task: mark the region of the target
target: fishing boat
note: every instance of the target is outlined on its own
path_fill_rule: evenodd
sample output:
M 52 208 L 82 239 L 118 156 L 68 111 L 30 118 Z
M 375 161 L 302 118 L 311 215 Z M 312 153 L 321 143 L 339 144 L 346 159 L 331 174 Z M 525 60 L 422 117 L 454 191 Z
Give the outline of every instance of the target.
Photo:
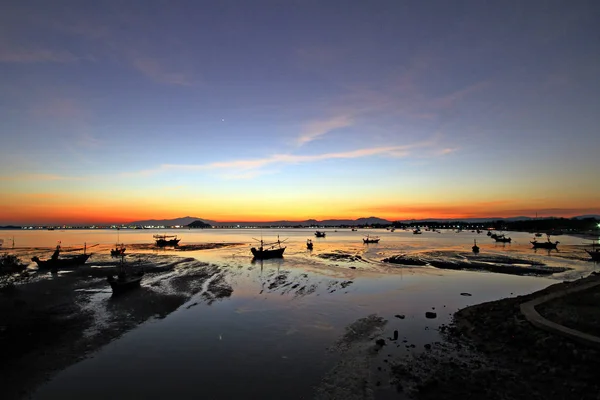
M 534 250 L 539 248 L 544 249 L 557 249 L 557 245 L 561 242 L 557 241 L 553 242 L 550 241 L 550 236 L 549 234 L 546 242 L 539 242 L 536 240 L 530 242 L 533 246 Z
M 355 228 L 351 228 L 351 231 L 357 231 L 357 229 Z
M 120 257 L 125 255 L 126 247 L 125 248 L 124 244 L 116 244 L 114 249 L 111 249 L 110 252 L 112 257 Z
M 417 228 L 413 230 L 413 234 L 422 234 L 422 232 L 418 226 Z
M 503 235 L 498 235 L 494 238 L 496 242 L 505 243 L 510 243 L 512 239 L 510 237 L 506 237 Z
M 81 254 L 69 256 L 59 258 L 59 254 L 61 253 L 62 249 L 59 243 L 56 248 L 50 259 L 46 260 L 41 260 L 36 256 L 30 259 L 36 263 L 39 269 L 49 269 L 54 270 L 77 267 L 83 265 L 87 261 L 91 254 L 86 254 L 86 245 L 83 249 L 85 253 Z
M 591 261 L 600 262 L 600 249 L 592 249 L 591 251 L 586 249 L 585 251 L 588 253 L 591 258 Z
M 325 232 L 317 231 L 315 233 L 316 238 L 317 237 L 325 237 L 326 235 L 326 233 Z
M 311 239 L 307 239 L 306 245 L 308 250 L 312 250 L 313 248 L 313 244 Z
M 126 270 L 124 260 L 124 255 L 122 255 L 120 264 L 117 267 L 117 277 L 115 278 L 112 274 L 107 276 L 107 281 L 110 285 L 113 291 L 113 295 L 117 295 L 130 290 L 140 287 L 144 272 L 142 271 L 137 272 L 133 273 Z
M 155 239 L 157 248 L 158 247 L 165 247 L 170 246 L 177 247 L 181 239 L 178 239 L 176 235 L 154 235 L 153 238 Z
M 474 240 L 474 246 L 473 244 L 472 249 L 473 253 L 479 253 L 479 247 L 477 245 L 476 240 Z
M 278 241 L 271 243 L 265 243 L 261 238 L 260 240 L 256 239 L 260 244 L 259 248 L 252 247 L 251 251 L 255 259 L 260 259 L 281 258 L 286 248 L 281 246 L 281 243 L 286 241 L 280 241 L 278 235 Z
M 381 239 L 377 236 L 371 236 L 367 235 L 364 239 L 363 237 L 363 243 L 367 244 L 372 243 L 378 243 L 380 240 Z

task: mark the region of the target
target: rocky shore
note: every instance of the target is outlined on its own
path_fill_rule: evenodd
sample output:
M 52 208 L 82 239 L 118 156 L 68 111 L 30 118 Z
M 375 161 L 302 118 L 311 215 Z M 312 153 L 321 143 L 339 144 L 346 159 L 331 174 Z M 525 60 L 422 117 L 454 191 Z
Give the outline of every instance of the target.
M 392 379 L 398 391 L 417 399 L 490 399 L 494 400 L 571 399 L 600 400 L 600 382 L 597 375 L 600 351 L 577 343 L 558 335 L 541 330 L 530 324 L 520 312 L 520 305 L 538 296 L 600 279 L 598 275 L 592 276 L 573 282 L 558 283 L 533 294 L 476 305 L 461 310 L 455 314 L 453 325 L 439 327 L 447 341 L 432 344 L 428 350 L 410 360 L 397 360 L 392 366 Z M 597 332 L 599 320 L 584 318 L 589 315 L 588 300 L 598 298 L 600 288 L 560 301 L 571 304 L 567 319 L 562 321 L 559 315 L 567 315 L 550 311 L 561 309 L 562 304 L 549 304 L 541 309 L 547 314 L 554 316 L 559 323 L 568 320 L 587 320 L 586 328 L 590 333 Z

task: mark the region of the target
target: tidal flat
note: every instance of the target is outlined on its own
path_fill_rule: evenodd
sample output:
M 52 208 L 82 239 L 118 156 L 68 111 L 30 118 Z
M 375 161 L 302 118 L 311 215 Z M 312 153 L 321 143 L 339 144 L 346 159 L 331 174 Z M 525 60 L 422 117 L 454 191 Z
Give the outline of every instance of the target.
M 446 244 L 437 236 L 421 238 L 381 232 L 382 242 L 373 246 L 360 244 L 361 232 L 338 232 L 316 242 L 313 252 L 306 251 L 305 241 L 313 232 L 278 232 L 282 238 L 290 236 L 283 259 L 253 261 L 248 248 L 256 232 L 226 232 L 213 243 L 207 233 L 193 234 L 181 233 L 185 240 L 180 249 L 155 250 L 145 237 L 128 239 L 126 262 L 146 272 L 140 289 L 114 298 L 104 277 L 117 263 L 108 253 L 112 237 L 105 237 L 84 267 L 54 275 L 30 270 L 30 280 L 0 294 L 3 319 L 0 336 L 3 354 L 8 354 L 2 369 L 6 398 L 48 399 L 60 397 L 113 398 L 161 398 L 174 395 L 182 399 L 203 396 L 210 398 L 344 398 L 353 399 L 418 397 L 418 390 L 398 391 L 397 366 L 447 343 L 443 327 L 452 323 L 455 312 L 476 304 L 528 294 L 562 280 L 588 274 L 595 268 L 572 250 L 556 254 L 537 253 L 516 244 L 509 247 L 483 244 L 479 262 L 519 267 L 525 264 L 565 269 L 543 277 L 530 271 L 528 276 L 437 268 L 432 265 L 402 265 L 383 262 L 387 257 L 432 257 L 450 263 L 464 257 L 473 237 L 448 232 Z M 41 241 L 9 251 L 25 259 L 34 255 L 48 255 L 51 249 L 47 242 Z

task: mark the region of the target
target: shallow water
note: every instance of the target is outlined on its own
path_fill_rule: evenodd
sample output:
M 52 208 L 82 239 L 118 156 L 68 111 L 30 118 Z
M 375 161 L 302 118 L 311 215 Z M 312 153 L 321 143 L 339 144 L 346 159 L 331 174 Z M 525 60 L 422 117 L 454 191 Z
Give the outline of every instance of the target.
M 469 305 L 533 292 L 557 281 L 551 279 L 476 272 L 442 270 L 429 267 L 406 267 L 381 263 L 380 259 L 397 254 L 443 250 L 455 253 L 469 251 L 476 236 L 483 255 L 509 255 L 542 262 L 551 266 L 570 266 L 577 275 L 595 267 L 577 256 L 583 239 L 560 236 L 559 253 L 535 252 L 527 245 L 530 234 L 510 233 L 514 243 L 497 246 L 489 237 L 468 232 L 424 233 L 418 236 L 408 232 L 329 230 L 326 238 L 314 239 L 312 230 L 262 230 L 265 241 L 279 235 L 288 247 L 284 259 L 252 262 L 249 249 L 253 237 L 260 237 L 260 230 L 220 230 L 176 231 L 184 244 L 213 243 L 243 243 L 239 246 L 195 251 L 161 250 L 159 254 L 190 257 L 221 266 L 226 280 L 233 288 L 232 296 L 208 303 L 200 292 L 166 318 L 148 321 L 97 352 L 93 357 L 67 368 L 36 392 L 35 399 L 72 398 L 102 399 L 109 398 L 188 398 L 231 399 L 237 398 L 290 399 L 312 398 L 316 388 L 323 387 L 323 378 L 327 376 L 327 385 L 346 385 L 343 368 L 365 368 L 361 373 L 378 398 L 383 398 L 393 390 L 389 383 L 389 361 L 423 350 L 425 344 L 441 340 L 436 327 L 449 321 L 453 312 Z M 348 325 L 371 314 L 377 314 L 388 321 L 381 335 L 388 342 L 380 352 L 368 355 L 368 362 L 359 365 L 347 362 L 348 353 L 332 350 Z M 23 246 L 50 247 L 58 240 L 76 246 L 82 242 L 102 244 L 94 251 L 105 252 L 117 240 L 115 231 L 22 232 L 17 243 Z M 119 239 L 127 245 L 151 242 L 152 231 L 121 231 Z M 382 236 L 379 244 L 363 245 L 361 238 L 366 233 Z M 308 252 L 304 246 L 308 237 L 316 244 L 313 252 Z M 435 320 L 424 317 L 426 311 L 437 312 Z M 399 331 L 399 341 L 390 341 L 395 329 Z M 362 259 L 347 260 L 352 255 L 360 255 Z M 347 369 L 348 377 L 357 372 Z M 461 296 L 464 291 L 473 296 Z

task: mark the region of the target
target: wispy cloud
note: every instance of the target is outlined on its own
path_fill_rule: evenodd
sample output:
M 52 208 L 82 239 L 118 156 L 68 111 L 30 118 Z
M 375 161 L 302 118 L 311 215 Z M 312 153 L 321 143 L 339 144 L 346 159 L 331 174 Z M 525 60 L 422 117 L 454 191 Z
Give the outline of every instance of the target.
M 67 181 L 84 180 L 84 178 L 78 177 L 66 176 L 54 174 L 16 174 L 14 175 L 0 175 L 0 181 L 15 181 L 19 182 L 26 181 L 35 181 L 39 182 L 52 181 Z
M 297 141 L 298 145 L 303 145 L 319 138 L 334 130 L 350 126 L 353 124 L 353 119 L 348 115 L 341 115 L 330 118 L 330 119 L 315 121 L 308 124 L 298 138 Z
M 133 67 L 147 77 L 159 83 L 181 86 L 194 86 L 199 83 L 192 75 L 179 71 L 171 71 L 166 67 L 156 58 L 144 56 L 136 56 L 131 58 L 131 63 Z

